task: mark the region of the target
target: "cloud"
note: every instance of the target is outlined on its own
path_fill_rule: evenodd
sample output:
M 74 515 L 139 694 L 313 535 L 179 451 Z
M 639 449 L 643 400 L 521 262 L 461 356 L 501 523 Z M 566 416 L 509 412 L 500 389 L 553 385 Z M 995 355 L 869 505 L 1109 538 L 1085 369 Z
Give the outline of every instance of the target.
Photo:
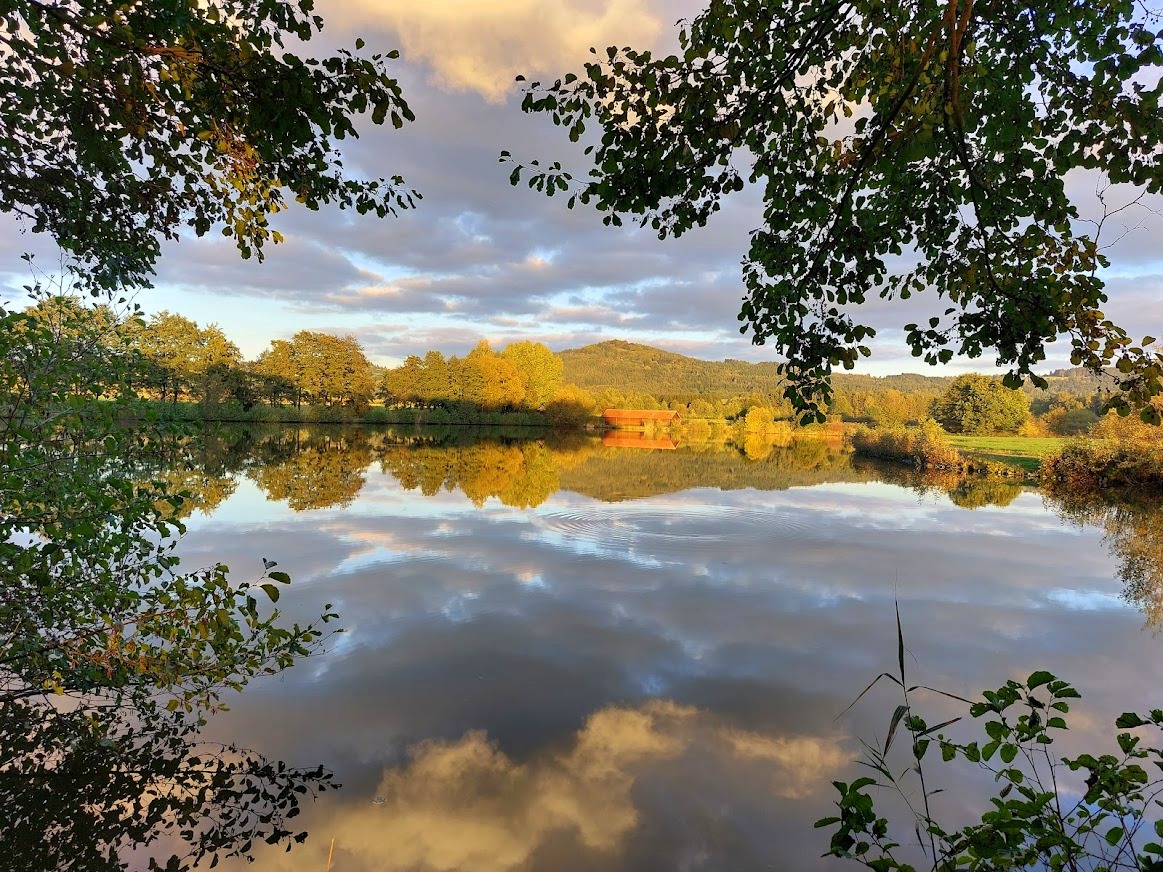
M 177 310 L 204 323 L 216 320 L 249 357 L 302 328 L 357 334 L 375 362 L 392 365 L 431 348 L 462 355 L 482 337 L 498 345 L 521 339 L 544 342 L 556 351 L 616 337 L 711 359 L 774 360 L 776 352 L 737 332 L 742 284 L 739 261 L 747 252 L 749 231 L 763 223 L 762 192 L 751 187 L 730 198 L 710 223 L 675 240 L 659 241 L 650 231 L 602 226 L 600 214 L 589 208 L 566 210 L 563 200 L 507 184 L 511 167 L 497 162 L 507 148 L 521 159 L 557 160 L 583 177 L 589 162 L 546 117 L 522 114 L 510 92 L 516 72 L 545 77 L 580 68 L 591 44 L 664 46 L 676 36 L 670 22 L 703 8 L 703 0 L 430 0 L 320 0 L 319 9 L 327 24 L 319 48 L 350 44 L 358 33 L 377 51 L 400 45 L 405 58 L 391 66 L 418 118 L 399 131 L 360 123 L 361 138 L 342 142 L 344 167 L 355 178 L 401 175 L 425 196 L 416 209 L 385 221 L 331 209 L 291 208 L 273 221 L 288 243 L 269 247 L 265 263 L 241 260 L 230 241 L 216 236 L 164 245 L 156 289 L 137 298 L 148 311 Z M 1108 314 L 1136 335 L 1158 334 L 1159 215 L 1136 206 L 1110 219 L 1103 237 L 1110 242 L 1142 219 L 1148 222 L 1110 249 Z M 904 346 L 901 325 L 942 313 L 945 303 L 932 292 L 904 301 L 871 300 L 852 314 L 881 332 L 870 344 L 876 356 L 860 363 L 860 372 L 990 370 L 993 355 L 936 370 L 922 365 Z M 20 232 L 12 218 L 0 218 L 0 277 L 14 290 L 28 279 L 18 253 L 31 247 L 44 269 L 57 264 L 50 239 Z M 1072 173 L 1066 184 L 1085 216 L 1096 215 L 1094 174 Z M 1067 366 L 1069 349 L 1062 342 L 1051 348 L 1047 368 Z M 1127 201 L 1127 190 L 1111 190 L 1107 202 L 1116 207 Z M 1146 204 L 1163 212 L 1158 196 Z
M 351 0 L 328 14 L 328 21 L 378 23 L 396 33 L 404 59 L 429 66 L 434 82 L 453 91 L 475 91 L 494 103 L 503 102 L 513 86 L 516 75 L 556 75 L 579 65 L 591 46 L 603 47 L 613 41 L 636 45 L 653 44 L 664 30 L 661 20 L 640 0 L 494 0 L 485 4 L 477 0 L 431 0 L 421 3 L 410 0 Z
M 312 299 L 322 294 L 335 293 L 336 289 L 366 288 L 384 280 L 378 273 L 356 266 L 342 249 L 327 240 L 291 234 L 283 244 L 267 246 L 263 261 L 245 262 L 241 260 L 233 243 L 216 236 L 183 240 L 179 257 L 166 257 L 159 263 L 157 283 L 218 292 L 241 293 L 266 298 L 289 298 Z
M 464 869 L 499 872 L 529 868 L 530 861 L 556 842 L 578 860 L 600 865 L 625 852 L 625 844 L 642 823 L 635 793 L 651 783 L 669 782 L 675 769 L 698 770 L 700 760 L 718 775 L 731 768 L 774 787 L 780 798 L 801 798 L 821 793 L 831 777 L 847 767 L 857 755 L 842 737 L 772 735 L 729 728 L 713 713 L 664 700 L 651 700 L 638 707 L 608 706 L 592 714 L 566 745 L 522 761 L 508 755 L 482 731 L 474 729 L 456 741 L 426 741 L 413 746 L 406 764 L 385 770 L 372 801 L 335 808 L 332 819 L 315 825 L 335 837 L 337 865 L 350 869 L 406 869 L 442 872 Z M 311 864 L 303 852 L 295 852 L 295 869 Z

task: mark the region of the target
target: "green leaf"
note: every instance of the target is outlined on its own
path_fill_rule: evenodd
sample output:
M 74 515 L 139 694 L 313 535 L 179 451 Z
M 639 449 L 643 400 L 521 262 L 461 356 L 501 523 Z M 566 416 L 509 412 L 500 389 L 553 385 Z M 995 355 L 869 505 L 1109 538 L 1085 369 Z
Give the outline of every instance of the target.
M 268 577 L 272 580 L 281 583 L 287 584 L 291 581 L 290 577 L 287 573 L 280 571 L 273 571 L 268 573 Z
M 1122 733 L 1117 735 L 1117 741 L 1122 751 L 1126 754 L 1132 753 L 1139 742 L 1139 738 L 1127 733 Z
M 280 594 L 279 588 L 272 584 L 263 584 L 259 586 L 268 596 L 272 602 L 276 602 L 279 600 Z
M 1054 680 L 1055 676 L 1050 672 L 1039 670 L 1031 674 L 1027 680 L 1027 687 L 1031 690 L 1046 684 Z
M 1125 712 L 1116 719 L 1115 725 L 1121 729 L 1129 729 L 1149 724 L 1150 722 L 1139 717 L 1136 713 L 1130 712 Z

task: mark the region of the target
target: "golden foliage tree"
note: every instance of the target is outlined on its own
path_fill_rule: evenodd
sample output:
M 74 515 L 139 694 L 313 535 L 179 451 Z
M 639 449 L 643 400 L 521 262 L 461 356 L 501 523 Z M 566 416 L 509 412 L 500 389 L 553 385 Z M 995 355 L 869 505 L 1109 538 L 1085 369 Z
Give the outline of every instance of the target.
M 525 388 L 524 405 L 533 409 L 544 410 L 563 384 L 564 362 L 542 343 L 527 341 L 519 341 L 508 345 L 501 353 L 503 358 L 514 364 L 520 375 Z

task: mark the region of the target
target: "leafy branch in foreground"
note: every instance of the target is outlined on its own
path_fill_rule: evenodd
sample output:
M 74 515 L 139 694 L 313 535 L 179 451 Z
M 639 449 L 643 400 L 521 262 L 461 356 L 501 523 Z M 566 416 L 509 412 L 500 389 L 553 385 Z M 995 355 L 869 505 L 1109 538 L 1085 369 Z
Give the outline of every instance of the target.
M 1045 671 L 1036 671 L 1023 682 L 1011 680 L 976 703 L 928 687 L 908 684 L 904 666 L 904 646 L 898 611 L 898 672 L 880 674 L 858 699 L 882 678 L 898 686 L 903 699 L 893 712 L 883 747 L 865 742 L 865 764 L 876 776 L 836 783 L 838 814 L 817 821 L 816 827 L 833 829 L 828 855 L 853 860 L 877 872 L 916 872 L 918 866 L 903 859 L 915 847 L 925 859 L 921 867 L 940 872 L 1037 868 L 1071 872 L 1163 869 L 1163 822 L 1158 819 L 1163 780 L 1147 773 L 1150 766 L 1163 770 L 1163 748 L 1145 746 L 1142 735 L 1128 732 L 1141 727 L 1163 728 L 1163 710 L 1153 709 L 1147 718 L 1127 712 L 1116 719 L 1118 753 L 1057 758 L 1050 750 L 1057 732 L 1068 729 L 1065 716 L 1079 693 L 1070 684 Z M 947 827 L 934 816 L 931 800 L 943 790 L 932 788 L 925 760 L 934 745 L 945 763 L 962 760 L 991 775 L 998 788 L 978 822 L 959 828 Z M 914 710 L 913 695 L 920 691 L 937 692 L 966 704 L 971 717 L 983 720 L 985 740 L 960 743 L 941 732 L 963 718 L 957 717 L 931 726 Z M 900 794 L 913 818 L 906 829 L 917 843 L 904 849 L 897 825 L 879 813 L 871 789 L 887 789 Z M 897 775 L 888 756 L 895 736 L 902 732 L 908 736 L 908 767 Z M 1149 822 L 1158 841 L 1142 838 Z
M 151 851 L 161 849 L 164 869 L 184 869 L 200 859 L 249 854 L 256 840 L 289 844 L 306 837 L 288 827 L 303 799 L 333 786 L 324 768 L 298 769 L 237 748 L 209 746 L 197 738 L 206 716 L 224 708 L 223 696 L 321 649 L 335 615 L 328 606 L 313 623 L 286 625 L 273 603 L 290 578 L 267 560 L 254 582 L 231 580 L 224 565 L 182 573 L 174 550 L 183 528 L 178 518 L 186 496 L 140 475 L 141 463 L 162 444 L 161 431 L 136 417 L 141 408 L 132 395 L 135 359 L 119 341 L 113 309 L 95 310 L 50 296 L 25 312 L 0 307 L 0 787 L 6 800 L 0 820 L 0 854 L 19 869 L 124 870 L 132 856 L 158 864 Z
M 148 3 L 113 3 L 94 0 L 7 0 L 0 9 L 0 212 L 11 212 L 35 231 L 49 232 L 60 246 L 93 271 L 89 279 L 102 287 L 146 284 L 159 254 L 159 238 L 174 238 L 183 225 L 202 236 L 217 226 L 235 241 L 243 258 L 262 253 L 264 244 L 283 239 L 268 223 L 291 199 L 314 209 L 329 203 L 382 217 L 413 206 L 418 196 L 402 180 L 347 175 L 335 142 L 359 135 L 352 118 L 370 112 L 372 123 L 401 127 L 414 118 L 397 80 L 387 73 L 387 63 L 400 55 L 395 51 L 366 55 L 363 40 L 325 57 L 301 57 L 283 45 L 288 38 L 305 44 L 324 26 L 312 0 L 152 0 Z
M 854 367 L 877 332 L 856 311 L 877 298 L 905 300 L 924 291 L 935 296 L 926 322 L 902 325 L 913 354 L 932 364 L 994 352 L 1011 388 L 1030 377 L 1055 339 L 1070 338 L 1072 362 L 1096 372 L 1116 366 L 1120 383 L 1109 404 L 1125 415 L 1132 407 L 1157 424 L 1149 398 L 1163 392 L 1163 357 L 1150 336 L 1138 343 L 1104 314 L 1105 225 L 1119 212 L 1163 191 L 1162 34 L 1159 11 L 1135 2 L 1009 4 L 995 0 L 891 3 L 880 0 L 713 0 L 679 33 L 680 54 L 665 56 L 613 45 L 580 70 L 551 83 L 529 83 L 522 109 L 547 115 L 585 147 L 593 166 L 583 178 L 555 163 L 516 164 L 510 180 L 596 207 L 614 227 L 630 216 L 666 239 L 707 223 L 727 197 L 749 185 L 762 192 L 764 212 L 743 264 L 744 297 L 739 319 L 756 344 L 772 343 L 784 360 L 788 396 L 805 417 L 818 417 L 828 403 L 832 369 Z M 1098 217 L 1082 215 L 1065 182 L 1082 172 L 1098 180 Z

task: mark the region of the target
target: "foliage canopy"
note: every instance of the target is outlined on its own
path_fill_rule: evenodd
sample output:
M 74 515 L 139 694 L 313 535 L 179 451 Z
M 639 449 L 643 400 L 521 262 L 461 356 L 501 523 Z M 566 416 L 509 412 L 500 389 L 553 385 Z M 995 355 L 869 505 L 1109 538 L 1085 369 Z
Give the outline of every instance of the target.
M 219 226 L 246 258 L 281 240 L 268 221 L 292 199 L 312 209 L 328 203 L 383 217 L 414 203 L 401 180 L 347 175 L 334 143 L 357 133 L 352 118 L 370 111 L 372 123 L 400 126 L 414 117 L 385 66 L 397 53 L 359 56 L 363 43 L 321 58 L 284 50 L 284 40 L 306 43 L 323 27 L 311 0 L 159 0 L 143 4 L 95 0 L 9 0 L 0 6 L 0 208 L 33 231 L 49 233 L 68 256 L 69 287 L 28 288 L 42 304 L 25 313 L 0 303 L 0 740 L 0 769 L 6 802 L 0 821 L 0 854 L 20 868 L 123 869 L 126 849 L 161 854 L 167 870 L 228 856 L 250 856 L 255 840 L 288 845 L 307 836 L 289 827 L 303 800 L 331 786 L 329 771 L 295 769 L 238 748 L 207 745 L 198 734 L 206 716 L 222 708 L 222 696 L 319 649 L 334 614 L 328 610 L 313 624 L 287 626 L 272 606 L 289 577 L 264 558 L 254 581 L 232 581 L 223 565 L 182 572 L 173 553 L 186 498 L 163 480 L 141 479 L 139 463 L 161 445 L 133 393 L 144 382 L 177 398 L 197 382 L 204 402 L 218 373 L 238 363 L 239 353 L 217 328 L 202 329 L 177 315 L 119 325 L 111 308 L 84 309 L 69 298 L 84 290 L 114 300 L 125 289 L 147 284 L 163 240 L 187 226 L 200 236 Z
M 978 374 L 966 374 L 956 378 L 943 394 L 934 401 L 931 408 L 931 415 L 947 432 L 961 434 L 981 434 L 1016 431 L 1029 416 L 1029 400 L 1022 392 L 1005 387 L 1001 380 Z
M 389 119 L 396 128 L 415 118 L 385 65 L 397 52 L 364 57 L 344 49 L 324 58 L 302 57 L 283 49 L 284 38 L 308 41 L 323 27 L 312 0 L 214 0 L 199 3 L 177 0 L 122 4 L 93 0 L 14 0 L 1 5 L 0 43 L 0 211 L 15 213 L 35 230 L 48 232 L 105 286 L 144 282 L 159 254 L 159 238 L 173 238 L 184 224 L 201 236 L 217 225 L 235 240 L 243 258 L 262 251 L 264 243 L 282 239 L 267 223 L 292 198 L 313 209 L 326 202 L 383 216 L 411 206 L 418 195 L 406 189 L 402 180 L 347 177 L 333 142 L 358 135 L 352 117 L 370 111 L 376 125 Z
M 101 318 L 65 299 L 46 300 L 26 313 L 0 308 L 0 641 L 0 780 L 4 784 L 5 812 L 0 821 L 0 852 L 18 868 L 122 869 L 122 852 L 130 843 L 148 854 L 165 835 L 165 851 L 176 851 L 166 868 L 186 869 L 186 861 L 249 853 L 254 840 L 286 841 L 303 795 L 329 788 L 331 775 L 322 769 L 297 770 L 240 749 L 200 744 L 197 732 L 206 714 L 224 707 L 223 696 L 318 649 L 335 614 L 327 611 L 316 624 L 285 626 L 277 611 L 266 607 L 290 578 L 267 560 L 255 581 L 232 581 L 221 564 L 183 573 L 173 552 L 185 497 L 145 474 L 140 467 L 160 443 L 139 418 L 129 390 L 136 356 L 114 338 L 119 325 L 107 309 Z
M 261 355 L 254 369 L 261 375 L 284 384 L 298 407 L 304 397 L 325 404 L 344 404 L 365 408 L 375 390 L 372 368 L 359 343 L 352 335 L 341 337 L 321 332 L 300 330 L 289 340 L 273 340 L 270 348 Z
M 593 206 L 605 212 L 607 225 L 633 215 L 665 239 L 706 223 L 726 196 L 751 184 L 763 191 L 763 225 L 754 231 L 742 271 L 746 292 L 740 317 L 756 344 L 771 342 L 785 359 L 789 398 L 809 417 L 822 415 L 834 367 L 852 368 L 876 330 L 858 321 L 852 309 L 874 298 L 903 299 L 928 290 L 943 300 L 931 321 L 904 327 L 913 354 L 932 364 L 994 350 L 1013 387 L 1032 374 L 1050 341 L 1069 336 L 1073 362 L 1095 371 L 1116 365 L 1123 389 L 1110 402 L 1124 414 L 1163 390 L 1163 357 L 1146 337 L 1140 345 L 1104 315 L 1102 220 L 1087 224 L 1068 195 L 1064 178 L 1072 171 L 1089 170 L 1107 184 L 1131 186 L 1131 195 L 1163 192 L 1162 33 L 1158 13 L 1131 0 L 1014 5 L 966 0 L 910 5 L 866 0 L 716 0 L 680 32 L 681 54 L 655 58 L 649 51 L 612 47 L 578 74 L 527 88 L 524 111 L 548 113 L 577 142 L 595 122 L 601 134 L 586 150 L 595 166 L 580 180 L 557 164 L 516 166 L 510 179 Z

